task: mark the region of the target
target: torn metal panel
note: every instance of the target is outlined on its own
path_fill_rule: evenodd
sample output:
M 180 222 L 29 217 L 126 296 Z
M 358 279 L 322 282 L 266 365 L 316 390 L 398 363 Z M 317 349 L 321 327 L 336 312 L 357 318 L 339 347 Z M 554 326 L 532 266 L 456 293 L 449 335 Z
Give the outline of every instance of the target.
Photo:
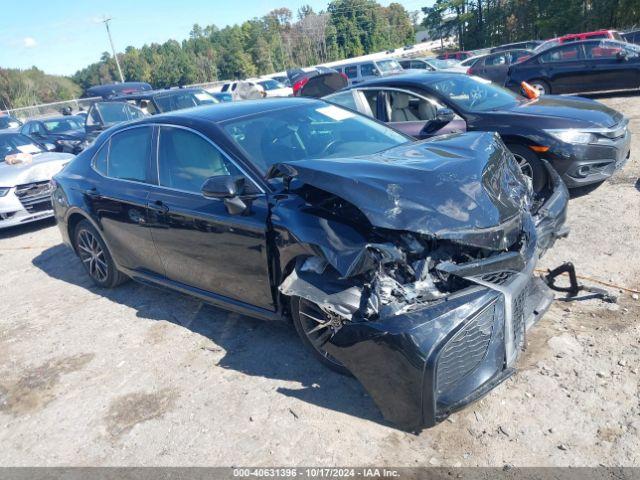
M 318 257 L 312 257 L 292 271 L 285 279 L 279 287 L 281 293 L 288 296 L 297 296 L 308 300 L 316 304 L 326 311 L 336 314 L 347 320 L 351 320 L 353 315 L 361 308 L 362 288 L 339 279 L 337 275 L 323 271 L 319 273 L 315 271 L 320 264 Z
M 521 215 L 530 209 L 531 192 L 517 164 L 498 136 L 490 133 L 469 133 L 464 135 L 451 135 L 395 148 L 375 155 L 338 159 L 310 159 L 282 164 L 283 175 L 295 178 L 289 187 L 293 190 L 307 184 L 331 193 L 356 206 L 374 227 L 426 234 L 438 239 L 446 239 L 482 248 L 502 250 L 508 247 L 518 232 Z

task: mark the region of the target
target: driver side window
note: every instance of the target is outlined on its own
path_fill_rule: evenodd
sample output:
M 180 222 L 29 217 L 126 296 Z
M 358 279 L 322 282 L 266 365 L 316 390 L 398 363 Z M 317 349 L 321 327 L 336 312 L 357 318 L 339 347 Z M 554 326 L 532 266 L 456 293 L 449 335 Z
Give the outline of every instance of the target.
M 167 187 L 199 194 L 206 179 L 212 176 L 225 175 L 242 175 L 239 169 L 222 154 L 216 147 L 199 135 L 184 129 L 171 127 L 161 127 L 159 134 L 158 156 L 159 178 L 159 185 Z

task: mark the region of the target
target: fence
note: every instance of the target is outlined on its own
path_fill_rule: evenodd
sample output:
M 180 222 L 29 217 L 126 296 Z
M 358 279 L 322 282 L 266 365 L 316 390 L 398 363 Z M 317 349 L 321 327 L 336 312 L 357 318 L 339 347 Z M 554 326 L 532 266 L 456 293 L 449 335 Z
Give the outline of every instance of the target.
M 72 112 L 76 112 L 82 110 L 88 110 L 89 106 L 95 102 L 102 99 L 99 97 L 92 97 L 90 98 L 76 99 L 72 100 L 56 102 L 6 110 L 1 112 L 4 113 L 9 114 L 23 121 L 26 120 L 37 117 L 43 117 L 56 115 L 60 115 L 65 107 L 71 107 Z

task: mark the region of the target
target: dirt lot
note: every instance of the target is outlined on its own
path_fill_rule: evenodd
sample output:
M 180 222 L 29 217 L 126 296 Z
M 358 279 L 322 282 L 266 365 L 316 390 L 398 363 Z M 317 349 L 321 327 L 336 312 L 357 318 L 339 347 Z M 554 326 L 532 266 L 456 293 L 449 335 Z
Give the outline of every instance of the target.
M 388 426 L 357 381 L 328 372 L 306 354 L 290 325 L 262 322 L 223 312 L 187 297 L 131 283 L 111 292 L 94 288 L 74 255 L 61 244 L 57 226 L 49 222 L 0 233 L 0 465 L 379 465 L 405 466 L 432 465 L 526 466 L 535 465 L 640 465 L 640 300 L 622 292 L 617 305 L 590 299 L 571 303 L 558 301 L 528 337 L 528 348 L 520 360 L 520 372 L 481 401 L 416 437 Z M 608 96 L 600 100 L 628 114 L 635 137 L 631 162 L 609 182 L 594 191 L 571 201 L 569 222 L 573 233 L 544 258 L 541 267 L 552 267 L 567 259 L 576 263 L 580 274 L 640 290 L 640 181 L 640 96 Z

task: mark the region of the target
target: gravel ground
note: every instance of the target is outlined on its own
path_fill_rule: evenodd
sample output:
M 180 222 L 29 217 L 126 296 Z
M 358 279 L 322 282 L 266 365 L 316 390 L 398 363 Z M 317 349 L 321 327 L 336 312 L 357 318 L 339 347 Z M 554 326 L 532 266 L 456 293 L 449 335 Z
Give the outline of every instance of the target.
M 640 301 L 614 288 L 620 296 L 617 305 L 590 299 L 569 303 L 558 300 L 530 335 L 516 375 L 481 400 L 436 427 L 414 436 L 387 425 L 359 383 L 324 369 L 304 351 L 293 330 L 288 324 L 262 322 L 223 312 L 191 298 L 131 283 L 109 292 L 93 287 L 75 256 L 61 244 L 59 233 L 51 221 L 0 233 L 0 466 L 176 465 L 251 465 L 504 466 L 554 466 L 640 465 L 640 411 L 638 390 L 640 375 Z M 609 96 L 599 99 L 630 116 L 634 140 L 632 161 L 610 181 L 570 202 L 571 234 L 543 259 L 542 269 L 570 259 L 581 275 L 640 290 L 640 193 L 638 152 L 640 145 L 640 96 Z

